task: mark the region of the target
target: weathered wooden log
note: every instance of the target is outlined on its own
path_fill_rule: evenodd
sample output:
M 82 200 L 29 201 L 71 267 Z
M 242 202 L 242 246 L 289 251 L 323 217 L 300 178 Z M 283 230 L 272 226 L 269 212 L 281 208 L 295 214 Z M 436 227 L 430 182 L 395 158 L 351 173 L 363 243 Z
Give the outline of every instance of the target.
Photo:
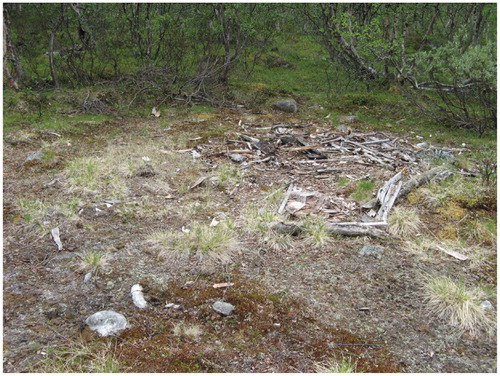
M 411 178 L 411 179 L 404 183 L 396 199 L 396 201 L 409 194 L 412 190 L 430 182 L 431 180 L 442 181 L 454 173 L 443 166 L 439 166 L 423 173 L 420 175 Z
M 420 175 L 415 176 L 403 184 L 396 197 L 394 202 L 396 202 L 403 197 L 409 194 L 412 190 L 417 188 L 424 184 L 429 183 L 431 180 L 442 181 L 454 173 L 442 166 L 440 166 L 425 172 Z M 379 203 L 379 195 L 378 197 L 362 205 L 362 209 L 372 209 L 376 207 Z M 395 175 L 391 180 L 395 178 L 398 175 Z
M 378 238 L 387 237 L 387 232 L 377 228 L 368 226 L 352 225 L 341 225 L 333 223 L 327 223 L 326 228 L 332 235 L 351 236 L 369 236 Z M 270 222 L 267 227 L 276 232 L 288 234 L 294 236 L 300 235 L 303 231 L 303 226 L 301 223 L 295 224 L 290 224 L 279 222 Z

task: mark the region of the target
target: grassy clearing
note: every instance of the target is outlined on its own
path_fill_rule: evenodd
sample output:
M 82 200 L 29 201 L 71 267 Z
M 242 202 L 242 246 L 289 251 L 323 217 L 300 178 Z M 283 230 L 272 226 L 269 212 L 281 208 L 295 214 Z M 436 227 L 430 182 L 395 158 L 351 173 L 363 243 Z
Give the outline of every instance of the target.
M 388 231 L 393 235 L 403 238 L 407 238 L 416 235 L 419 231 L 422 225 L 418 212 L 414 209 L 396 206 L 392 210 L 388 219 Z
M 430 184 L 429 189 L 433 198 L 437 199 L 443 207 L 451 201 L 453 201 L 463 208 L 468 209 L 484 208 L 491 209 L 496 208 L 496 189 L 483 184 L 480 178 L 468 178 L 461 176 L 454 176 L 439 184 Z
M 446 276 L 427 278 L 424 292 L 427 305 L 430 312 L 459 330 L 468 332 L 474 335 L 478 334 L 482 330 L 487 330 L 492 327 L 493 321 L 487 315 L 484 308 L 480 304 L 486 297 L 482 289 L 476 287 L 468 288 L 463 280 L 456 281 Z
M 93 157 L 80 157 L 69 162 L 65 170 L 65 174 L 67 178 L 66 184 L 69 192 L 78 194 L 109 198 L 122 200 L 127 194 L 127 187 L 125 181 L 111 170 L 109 168 L 101 158 Z
M 32 366 L 33 372 L 54 373 L 119 373 L 121 367 L 119 362 L 116 358 L 111 347 L 111 343 L 96 343 L 86 344 L 79 342 L 75 342 L 70 345 L 56 346 L 49 346 L 42 354 L 44 357 L 39 365 Z

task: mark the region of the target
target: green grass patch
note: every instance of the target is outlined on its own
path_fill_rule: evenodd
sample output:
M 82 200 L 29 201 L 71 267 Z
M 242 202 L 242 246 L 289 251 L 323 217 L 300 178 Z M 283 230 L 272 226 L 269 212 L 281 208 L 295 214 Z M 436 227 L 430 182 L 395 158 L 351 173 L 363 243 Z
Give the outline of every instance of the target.
M 194 256 L 203 261 L 207 261 L 207 263 L 227 263 L 231 261 L 234 253 L 239 247 L 239 242 L 231 222 L 226 220 L 221 222 L 216 226 L 211 226 L 203 224 L 195 223 L 183 232 L 179 231 L 161 231 L 152 233 L 149 240 L 158 246 L 166 257 L 171 255 L 176 256 Z
M 354 191 L 351 195 L 351 197 L 355 199 L 357 202 L 361 203 L 372 197 L 372 193 L 375 187 L 375 183 L 374 182 L 369 180 L 363 179 L 357 183 L 357 185 Z

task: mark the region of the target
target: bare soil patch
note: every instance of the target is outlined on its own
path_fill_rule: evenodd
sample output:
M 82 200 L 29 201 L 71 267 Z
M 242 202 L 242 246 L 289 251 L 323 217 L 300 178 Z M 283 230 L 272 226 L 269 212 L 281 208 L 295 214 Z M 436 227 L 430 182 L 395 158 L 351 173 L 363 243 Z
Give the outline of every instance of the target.
M 167 127 L 159 127 L 159 120 L 109 122 L 73 135 L 38 134 L 21 143 L 4 142 L 4 372 L 75 370 L 97 371 L 95 355 L 84 355 L 64 365 L 68 355 L 59 351 L 70 346 L 107 346 L 105 361 L 116 361 L 121 372 L 314 372 L 319 365 L 348 356 L 356 360 L 357 372 L 496 372 L 496 335 L 458 333 L 427 311 L 422 291 L 425 275 L 466 276 L 474 282 L 496 286 L 496 261 L 486 263 L 482 268 L 471 270 L 468 263 L 433 250 L 424 258 L 409 249 L 406 238 L 334 237 L 325 247 L 313 247 L 300 237 L 292 237 L 288 246 L 272 246 L 272 239 L 263 239 L 246 230 L 245 210 L 251 205 L 277 209 L 291 181 L 304 192 L 314 192 L 294 214 L 287 213 L 286 223 L 297 223 L 312 215 L 333 222 L 359 222 L 365 220 L 369 210 L 361 208 L 387 180 L 402 170 L 406 179 L 430 169 L 430 159 L 413 146 L 420 141 L 415 135 L 402 136 L 362 129 L 362 123 L 334 130 L 327 122 L 279 114 L 252 114 L 243 110 L 220 110 L 212 114 L 188 115 L 183 120 L 172 114 Z M 193 251 L 178 254 L 151 242 L 151 233 L 166 232 L 181 234 L 192 229 L 194 223 L 209 225 L 215 221 L 229 221 L 238 241 L 228 263 L 221 264 Z M 111 338 L 101 338 L 82 324 L 87 317 L 99 310 L 113 310 L 126 315 L 131 327 Z M 70 186 L 68 166 L 78 158 L 94 158 L 107 168 L 92 191 Z M 77 268 L 79 255 L 88 250 L 98 250 L 107 261 L 106 266 L 92 275 L 91 283 L 84 283 L 85 272 Z M 422 205 L 417 208 L 433 234 L 447 226 L 437 208 Z M 130 288 L 140 282 L 149 308 L 141 311 L 132 304 Z M 216 300 L 224 300 L 236 306 L 234 314 L 225 318 L 211 309 Z M 359 256 L 359 252 L 365 244 L 380 245 L 385 251 L 379 255 Z M 41 150 L 43 144 L 51 157 L 25 164 L 26 157 Z M 59 253 L 49 231 L 58 226 L 64 248 Z M 246 157 L 244 164 L 232 161 L 231 153 Z M 216 290 L 214 283 L 232 282 L 233 286 Z M 372 182 L 364 192 L 359 182 Z M 397 205 L 410 206 L 404 198 Z M 487 245 L 496 253 L 495 243 Z M 179 308 L 165 307 L 172 302 Z M 496 296 L 489 300 L 496 306 Z

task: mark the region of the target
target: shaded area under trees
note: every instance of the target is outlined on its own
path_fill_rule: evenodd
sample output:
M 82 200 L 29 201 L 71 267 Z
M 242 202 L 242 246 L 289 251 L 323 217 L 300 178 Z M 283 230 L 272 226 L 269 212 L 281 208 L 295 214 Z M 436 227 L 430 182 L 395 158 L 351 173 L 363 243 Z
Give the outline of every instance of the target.
M 16 89 L 29 87 L 34 89 L 74 87 L 102 84 L 125 85 L 139 92 L 150 92 L 166 101 L 177 99 L 212 100 L 214 90 L 225 87 L 238 77 L 233 72 L 244 72 L 247 80 L 263 53 L 270 51 L 292 35 L 306 35 L 324 48 L 333 69 L 355 82 L 366 83 L 368 88 L 398 85 L 427 115 L 453 126 L 475 130 L 482 134 L 496 125 L 496 4 L 379 4 L 375 3 L 265 4 L 196 4 L 182 3 L 66 4 L 4 4 L 4 84 Z

